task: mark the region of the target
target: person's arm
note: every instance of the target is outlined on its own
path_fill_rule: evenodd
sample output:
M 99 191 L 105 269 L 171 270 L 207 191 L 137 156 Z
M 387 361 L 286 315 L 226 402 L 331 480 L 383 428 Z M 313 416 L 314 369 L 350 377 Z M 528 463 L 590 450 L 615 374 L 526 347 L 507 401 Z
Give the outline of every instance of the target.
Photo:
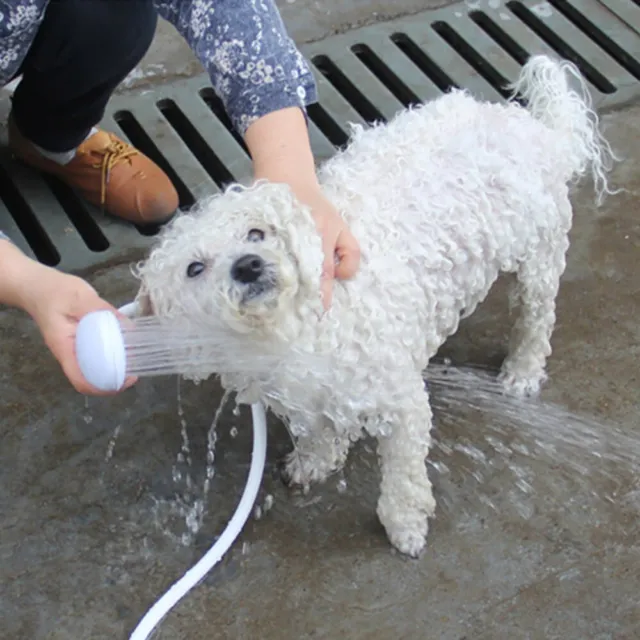
M 348 278 L 354 275 L 359 265 L 359 246 L 339 214 L 324 196 L 318 183 L 306 120 L 306 106 L 317 101 L 317 91 L 312 72 L 286 31 L 275 3 L 271 0 L 224 0 L 208 5 L 205 11 L 191 0 L 156 0 L 159 13 L 173 24 L 187 41 L 209 74 L 213 86 L 235 127 L 245 139 L 253 161 L 254 177 L 289 184 L 298 199 L 311 208 L 322 240 L 325 254 L 322 288 L 325 305 L 330 303 L 333 277 Z
M 46 268 L 29 258 L 12 243 L 5 234 L 0 234 L 0 304 L 21 309 L 30 313 L 30 309 L 33 305 L 33 296 L 28 295 L 30 291 L 34 291 L 34 285 L 48 274 Z
M 244 136 L 250 125 L 260 118 L 272 112 L 290 107 L 299 107 L 305 112 L 306 106 L 317 101 L 317 89 L 310 67 L 287 32 L 274 0 L 223 0 L 204 2 L 189 0 L 154 0 L 160 15 L 170 22 L 184 38 L 209 75 L 212 85 L 237 131 Z

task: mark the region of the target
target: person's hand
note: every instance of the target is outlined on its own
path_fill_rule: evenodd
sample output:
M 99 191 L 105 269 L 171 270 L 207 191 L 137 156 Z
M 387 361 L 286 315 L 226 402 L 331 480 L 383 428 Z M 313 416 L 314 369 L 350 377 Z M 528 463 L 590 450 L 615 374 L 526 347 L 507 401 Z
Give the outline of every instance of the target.
M 99 310 L 109 310 L 119 315 L 114 307 L 99 297 L 95 290 L 85 281 L 75 276 L 65 274 L 51 270 L 30 295 L 31 301 L 25 307 L 37 324 L 47 346 L 60 365 L 64 373 L 77 392 L 89 395 L 112 395 L 95 389 L 87 382 L 81 372 L 77 360 L 75 349 L 75 340 L 78 322 L 88 313 Z M 136 378 L 128 377 L 120 392 L 136 383 Z
M 244 135 L 253 160 L 255 178 L 288 184 L 298 199 L 304 204 L 310 207 L 323 243 L 324 257 L 321 289 L 325 310 L 331 305 L 334 278 L 347 279 L 354 276 L 360 265 L 360 249 L 358 243 L 336 209 L 323 194 L 318 182 L 305 119 L 300 108 L 290 106 L 265 115 L 251 124 Z
M 30 312 L 38 326 L 47 346 L 60 365 L 68 380 L 79 393 L 91 395 L 112 395 L 95 389 L 87 382 L 81 372 L 77 360 L 75 349 L 75 341 L 77 326 L 80 320 L 88 313 L 99 310 L 110 310 L 118 315 L 117 309 L 99 297 L 95 290 L 85 281 L 77 277 L 52 271 L 47 277 L 52 281 L 41 288 L 38 299 L 33 301 Z M 136 382 L 135 378 L 129 377 L 120 391 L 130 387 Z
M 6 267 L 0 286 L 0 301 L 21 308 L 29 314 L 37 324 L 47 346 L 60 365 L 67 378 L 78 392 L 91 395 L 112 395 L 100 391 L 89 385 L 80 371 L 75 352 L 75 341 L 77 326 L 81 318 L 89 312 L 106 309 L 120 315 L 114 307 L 99 297 L 95 290 L 85 281 L 78 277 L 62 273 L 28 258 L 7 242 L 2 240 L 2 266 Z M 122 391 L 135 383 L 136 379 L 130 377 L 125 382 Z
M 310 192 L 296 193 L 298 198 L 311 208 L 318 231 L 322 238 L 324 257 L 321 285 L 322 298 L 325 309 L 329 308 L 332 298 L 334 279 L 351 279 L 356 273 L 360 264 L 360 246 L 345 222 L 331 202 L 324 196 L 318 187 Z

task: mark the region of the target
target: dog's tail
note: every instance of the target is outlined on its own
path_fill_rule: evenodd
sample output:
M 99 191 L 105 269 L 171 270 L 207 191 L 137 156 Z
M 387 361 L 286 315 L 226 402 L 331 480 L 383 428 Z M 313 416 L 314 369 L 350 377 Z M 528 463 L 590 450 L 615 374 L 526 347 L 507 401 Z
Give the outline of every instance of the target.
M 514 94 L 525 100 L 529 113 L 556 132 L 565 145 L 562 162 L 567 172 L 567 181 L 576 181 L 589 172 L 592 176 L 599 204 L 606 193 L 611 194 L 607 181 L 607 173 L 618 159 L 600 131 L 598 117 L 592 108 L 591 97 L 586 84 L 575 64 L 565 60 L 559 61 L 543 55 L 531 56 L 522 69 L 519 78 L 512 86 Z M 576 88 L 570 86 L 570 80 L 575 80 Z

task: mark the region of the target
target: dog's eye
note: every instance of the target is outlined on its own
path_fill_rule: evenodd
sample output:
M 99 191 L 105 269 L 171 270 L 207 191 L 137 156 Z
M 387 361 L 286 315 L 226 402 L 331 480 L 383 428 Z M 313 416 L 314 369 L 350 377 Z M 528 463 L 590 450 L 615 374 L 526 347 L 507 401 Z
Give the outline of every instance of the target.
M 186 274 L 188 278 L 194 278 L 200 275 L 205 269 L 205 264 L 201 262 L 195 261 L 188 265 Z
M 251 242 L 260 242 L 265 239 L 265 235 L 264 231 L 260 229 L 254 228 L 249 231 L 247 236 L 247 240 Z

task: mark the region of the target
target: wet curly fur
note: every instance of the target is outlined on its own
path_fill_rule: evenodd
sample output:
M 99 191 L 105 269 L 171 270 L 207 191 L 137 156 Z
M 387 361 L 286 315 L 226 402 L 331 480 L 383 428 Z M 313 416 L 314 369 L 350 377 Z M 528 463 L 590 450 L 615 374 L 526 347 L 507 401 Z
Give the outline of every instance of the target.
M 221 374 L 222 385 L 240 392 L 241 401 L 262 401 L 285 420 L 296 444 L 285 465 L 289 481 L 303 485 L 322 481 L 343 466 L 351 444 L 366 433 L 376 437 L 382 478 L 377 513 L 394 547 L 414 557 L 421 552 L 436 505 L 425 465 L 431 442 L 432 411 L 422 375 L 431 357 L 485 297 L 501 272 L 516 273 L 520 308 L 501 375 L 505 389 L 518 394 L 535 394 L 543 381 L 555 316 L 555 306 L 572 220 L 569 186 L 590 172 L 599 197 L 607 192 L 606 173 L 615 157 L 600 132 L 582 80 L 573 65 L 537 55 L 528 61 L 513 89 L 526 105 L 481 103 L 463 91 L 455 90 L 422 106 L 401 112 L 389 124 L 354 128 L 350 145 L 319 168 L 321 185 L 361 243 L 362 266 L 354 279 L 336 283 L 331 310 L 323 314 L 319 288 L 322 260 L 321 242 L 311 216 L 283 184 L 258 183 L 246 188 L 236 185 L 171 223 L 138 271 L 141 283 L 138 299 L 147 314 L 209 320 L 260 348 L 277 340 L 303 352 L 324 354 L 330 361 L 330 376 L 283 357 L 282 365 L 260 375 Z

